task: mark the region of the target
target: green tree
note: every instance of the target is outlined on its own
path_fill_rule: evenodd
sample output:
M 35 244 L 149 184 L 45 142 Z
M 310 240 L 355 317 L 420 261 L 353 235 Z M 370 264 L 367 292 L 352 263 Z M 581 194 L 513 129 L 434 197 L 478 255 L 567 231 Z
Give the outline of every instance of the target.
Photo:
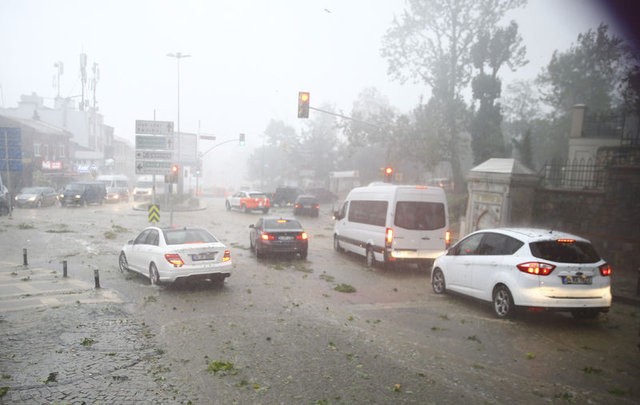
M 427 85 L 431 91 L 431 96 L 442 109 L 443 115 L 436 118 L 441 122 L 435 125 L 443 130 L 438 135 L 448 139 L 442 144 L 446 149 L 441 152 L 450 160 L 456 188 L 461 191 L 464 180 L 457 148 L 460 135 L 463 129 L 459 113 L 459 105 L 464 105 L 463 90 L 467 88 L 471 75 L 471 48 L 479 33 L 496 26 L 509 10 L 525 4 L 525 0 L 407 0 L 407 7 L 399 18 L 395 18 L 383 39 L 382 55 L 388 60 L 388 73 L 393 77 L 403 82 L 410 80 Z
M 471 55 L 474 67 L 478 70 L 471 82 L 473 98 L 479 101 L 479 107 L 472 122 L 471 131 L 472 141 L 471 143 L 475 164 L 479 164 L 492 157 L 503 157 L 505 153 L 505 147 L 501 128 L 502 116 L 500 104 L 496 102 L 501 93 L 501 81 L 497 75 L 503 66 L 507 66 L 513 70 L 526 64 L 525 55 L 526 49 L 522 44 L 522 40 L 518 32 L 518 26 L 514 21 L 509 26 L 497 28 L 492 31 L 487 30 L 481 33 L 471 49 Z
M 611 34 L 607 25 L 602 24 L 595 30 L 590 30 L 578 36 L 577 43 L 572 45 L 568 51 L 564 52 L 555 51 L 548 65 L 537 78 L 537 82 L 541 85 L 542 95 L 542 100 L 557 111 L 562 113 L 567 112 L 576 104 L 586 104 L 591 111 L 605 112 L 620 105 L 622 101 L 620 97 L 622 87 L 637 58 L 623 39 Z

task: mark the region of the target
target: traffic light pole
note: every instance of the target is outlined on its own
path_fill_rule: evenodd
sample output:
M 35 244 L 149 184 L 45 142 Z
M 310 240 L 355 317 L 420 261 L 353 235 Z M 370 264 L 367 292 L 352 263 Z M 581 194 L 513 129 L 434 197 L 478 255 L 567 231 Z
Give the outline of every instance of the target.
M 219 146 L 233 142 L 238 142 L 238 139 L 231 139 L 233 140 L 228 140 L 217 144 L 211 147 L 200 155 L 200 157 L 203 157 L 211 151 Z
M 345 119 L 356 122 L 360 123 L 373 127 L 377 128 L 379 126 L 374 124 L 364 121 L 340 114 L 328 111 L 313 107 L 310 106 L 309 109 L 312 110 L 324 113 L 330 115 Z

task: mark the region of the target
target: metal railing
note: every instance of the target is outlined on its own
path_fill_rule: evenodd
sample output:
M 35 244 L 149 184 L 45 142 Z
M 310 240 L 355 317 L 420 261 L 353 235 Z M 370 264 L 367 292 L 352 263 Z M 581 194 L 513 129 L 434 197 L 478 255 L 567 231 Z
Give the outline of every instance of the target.
M 590 159 L 586 160 L 582 160 L 563 161 L 555 160 L 543 167 L 540 173 L 544 187 L 562 188 L 576 190 L 590 190 L 599 191 L 604 190 L 606 183 L 606 173 L 605 166 Z

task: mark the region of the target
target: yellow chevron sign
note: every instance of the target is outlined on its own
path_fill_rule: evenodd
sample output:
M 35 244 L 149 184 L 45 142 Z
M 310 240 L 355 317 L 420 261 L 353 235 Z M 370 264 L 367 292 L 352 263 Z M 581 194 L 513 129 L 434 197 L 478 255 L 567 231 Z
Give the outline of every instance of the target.
M 148 210 L 148 221 L 151 223 L 155 223 L 159 222 L 160 218 L 160 208 L 158 205 L 154 204 L 150 204 Z

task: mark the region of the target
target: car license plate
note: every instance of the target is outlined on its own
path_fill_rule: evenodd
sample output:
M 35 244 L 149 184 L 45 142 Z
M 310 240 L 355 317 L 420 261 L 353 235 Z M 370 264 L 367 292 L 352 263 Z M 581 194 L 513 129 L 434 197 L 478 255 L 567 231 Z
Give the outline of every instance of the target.
M 563 279 L 563 284 L 579 284 L 588 285 L 592 284 L 592 278 L 591 276 L 581 275 L 576 275 L 572 276 L 564 276 Z
M 293 236 L 279 236 L 278 240 L 293 240 Z
M 204 252 L 206 253 L 193 254 L 191 257 L 193 261 L 212 260 L 214 260 L 217 253 L 213 252 Z

